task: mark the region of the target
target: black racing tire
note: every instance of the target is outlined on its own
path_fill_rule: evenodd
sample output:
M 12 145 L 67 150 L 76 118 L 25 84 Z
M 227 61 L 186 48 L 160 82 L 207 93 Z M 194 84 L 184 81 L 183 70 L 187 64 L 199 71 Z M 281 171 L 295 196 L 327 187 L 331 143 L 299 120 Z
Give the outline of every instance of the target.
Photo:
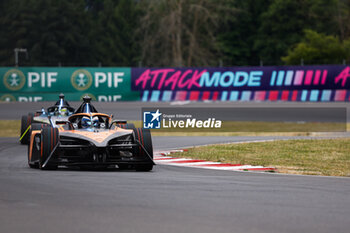
M 33 122 L 34 114 L 32 113 L 28 113 L 27 115 L 23 115 L 21 119 L 21 127 L 20 136 L 21 138 L 24 133 Z M 29 143 L 29 138 L 30 136 L 28 130 L 27 132 L 20 141 L 21 144 L 25 144 L 28 145 Z
M 30 129 L 31 131 L 36 130 L 40 130 L 44 128 L 45 127 L 50 127 L 50 125 L 45 123 L 32 123 L 31 129 Z
M 45 162 L 55 147 L 59 142 L 59 132 L 57 128 L 54 128 L 50 126 L 46 127 L 44 127 L 41 131 L 41 151 L 39 161 L 39 168 L 42 170 L 53 170 L 57 169 L 57 164 L 49 163 L 44 167 L 43 166 Z
M 30 143 L 34 144 L 33 145 L 32 146 L 33 150 L 34 150 L 35 145 L 34 145 L 35 142 L 34 141 L 32 142 L 30 141 L 30 137 L 32 133 L 33 130 L 41 130 L 43 128 L 48 126 L 47 124 L 37 123 L 32 123 L 29 132 L 28 132 L 30 136 L 29 135 L 28 150 L 28 164 L 30 168 L 39 168 L 39 164 L 37 163 L 34 164 L 30 163 L 29 152 L 30 154 Z
M 125 129 L 135 129 L 135 125 L 132 123 L 128 123 L 126 124 L 116 124 L 117 127 Z
M 149 155 L 153 161 L 153 150 L 151 134 L 149 129 L 138 128 L 134 128 L 133 131 L 135 142 L 137 141 L 135 140 L 139 141 L 148 153 L 148 156 L 146 153 L 142 148 L 141 146 L 135 147 L 134 151 L 134 155 L 137 157 L 141 157 L 145 159 L 145 160 L 149 160 L 149 163 L 143 164 L 139 164 L 135 165 L 136 172 L 137 171 L 151 171 L 153 168 L 153 162 L 149 159 Z
M 50 127 L 50 125 L 43 123 L 32 123 L 31 127 L 29 131 L 29 140 L 30 142 L 30 137 L 33 130 L 40 130 L 44 128 L 45 127 Z
M 23 136 L 22 140 L 21 138 L 28 126 L 27 125 L 27 116 L 23 115 L 21 119 L 21 123 L 20 138 L 20 143 L 23 144 L 28 144 L 28 138 L 25 136 L 27 135 Z

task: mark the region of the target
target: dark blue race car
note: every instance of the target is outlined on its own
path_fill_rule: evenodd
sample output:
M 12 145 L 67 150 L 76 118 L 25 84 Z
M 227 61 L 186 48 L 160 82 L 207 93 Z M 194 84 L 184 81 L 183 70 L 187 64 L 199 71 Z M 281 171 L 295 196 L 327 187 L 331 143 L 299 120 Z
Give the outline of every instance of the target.
M 49 119 L 48 116 L 50 116 L 51 121 L 55 122 L 56 121 L 65 121 L 69 118 L 68 117 L 74 114 L 75 109 L 69 105 L 69 104 L 64 98 L 64 94 L 60 94 L 59 96 L 59 100 L 54 105 L 50 107 L 46 110 L 43 107 L 40 111 L 36 111 L 35 113 L 31 112 L 26 115 L 23 115 L 21 119 L 21 125 L 20 140 L 21 144 L 27 144 L 29 143 L 30 131 L 31 125 L 34 123 L 40 123 L 50 125 Z

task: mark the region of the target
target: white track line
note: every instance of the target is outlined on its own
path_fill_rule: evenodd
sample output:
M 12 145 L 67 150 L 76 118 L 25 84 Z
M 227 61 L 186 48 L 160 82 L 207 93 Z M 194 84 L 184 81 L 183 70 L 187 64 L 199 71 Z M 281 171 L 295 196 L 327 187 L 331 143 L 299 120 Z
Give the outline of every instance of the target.
M 155 162 L 158 164 L 175 166 L 186 167 L 191 167 L 209 169 L 215 170 L 238 171 L 260 171 L 258 172 L 267 171 L 273 171 L 276 169 L 260 166 L 244 165 L 236 164 L 232 164 L 216 162 L 209 161 L 199 160 L 188 158 L 181 158 L 169 156 L 171 154 L 177 152 L 183 152 L 184 150 L 175 149 L 177 150 L 156 151 L 154 157 Z M 253 142 L 262 142 L 260 141 L 250 141 Z M 245 142 L 237 142 L 240 143 L 247 143 Z

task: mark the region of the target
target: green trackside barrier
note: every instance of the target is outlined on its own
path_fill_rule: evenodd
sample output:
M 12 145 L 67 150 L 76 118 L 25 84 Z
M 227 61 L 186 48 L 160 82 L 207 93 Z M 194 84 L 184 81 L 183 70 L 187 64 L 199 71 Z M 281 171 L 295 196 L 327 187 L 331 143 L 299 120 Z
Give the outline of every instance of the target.
M 28 102 L 51 101 L 57 101 L 58 97 L 60 93 L 65 93 L 65 98 L 69 101 L 82 101 L 82 99 L 85 95 L 89 95 L 93 101 L 105 102 L 128 101 L 136 101 L 140 100 L 140 95 L 138 92 L 120 93 L 109 94 L 103 93 L 80 92 L 70 93 L 66 92 L 44 93 L 39 92 L 37 93 L 0 93 L 0 102 L 11 102 L 15 101 L 20 102 Z
M 90 67 L 86 68 L 72 67 L 63 68 L 59 67 L 30 67 L 20 68 L 6 67 L 0 69 L 0 101 L 20 101 L 24 102 L 43 101 L 56 101 L 59 93 L 64 93 L 69 101 L 80 101 L 82 96 L 89 94 L 95 101 L 131 101 L 140 99 L 140 92 L 131 91 L 131 68 L 100 68 Z

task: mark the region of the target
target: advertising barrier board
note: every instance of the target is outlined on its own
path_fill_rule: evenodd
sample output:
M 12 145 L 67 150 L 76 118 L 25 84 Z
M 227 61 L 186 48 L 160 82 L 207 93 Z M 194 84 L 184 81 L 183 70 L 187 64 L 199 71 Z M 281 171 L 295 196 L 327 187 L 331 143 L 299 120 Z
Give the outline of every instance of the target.
M 25 68 L 0 68 L 0 76 L 2 79 L 0 83 L 0 100 L 13 101 L 11 100 L 24 101 L 48 101 L 57 100 L 57 93 L 64 93 L 71 101 L 79 101 L 83 95 L 88 94 L 94 99 L 98 101 L 115 101 L 140 100 L 139 92 L 135 91 L 131 91 L 131 68 L 90 68 L 69 67 L 65 68 L 45 67 L 27 67 Z
M 83 95 L 88 94 L 97 101 L 188 101 L 293 101 L 350 101 L 350 66 L 342 65 L 320 65 L 318 66 L 287 66 L 253 67 L 201 68 L 131 68 L 63 67 L 30 67 L 20 68 L 6 67 L 0 68 L 0 101 L 49 101 L 56 100 L 58 94 L 63 93 L 72 101 L 79 101 Z

